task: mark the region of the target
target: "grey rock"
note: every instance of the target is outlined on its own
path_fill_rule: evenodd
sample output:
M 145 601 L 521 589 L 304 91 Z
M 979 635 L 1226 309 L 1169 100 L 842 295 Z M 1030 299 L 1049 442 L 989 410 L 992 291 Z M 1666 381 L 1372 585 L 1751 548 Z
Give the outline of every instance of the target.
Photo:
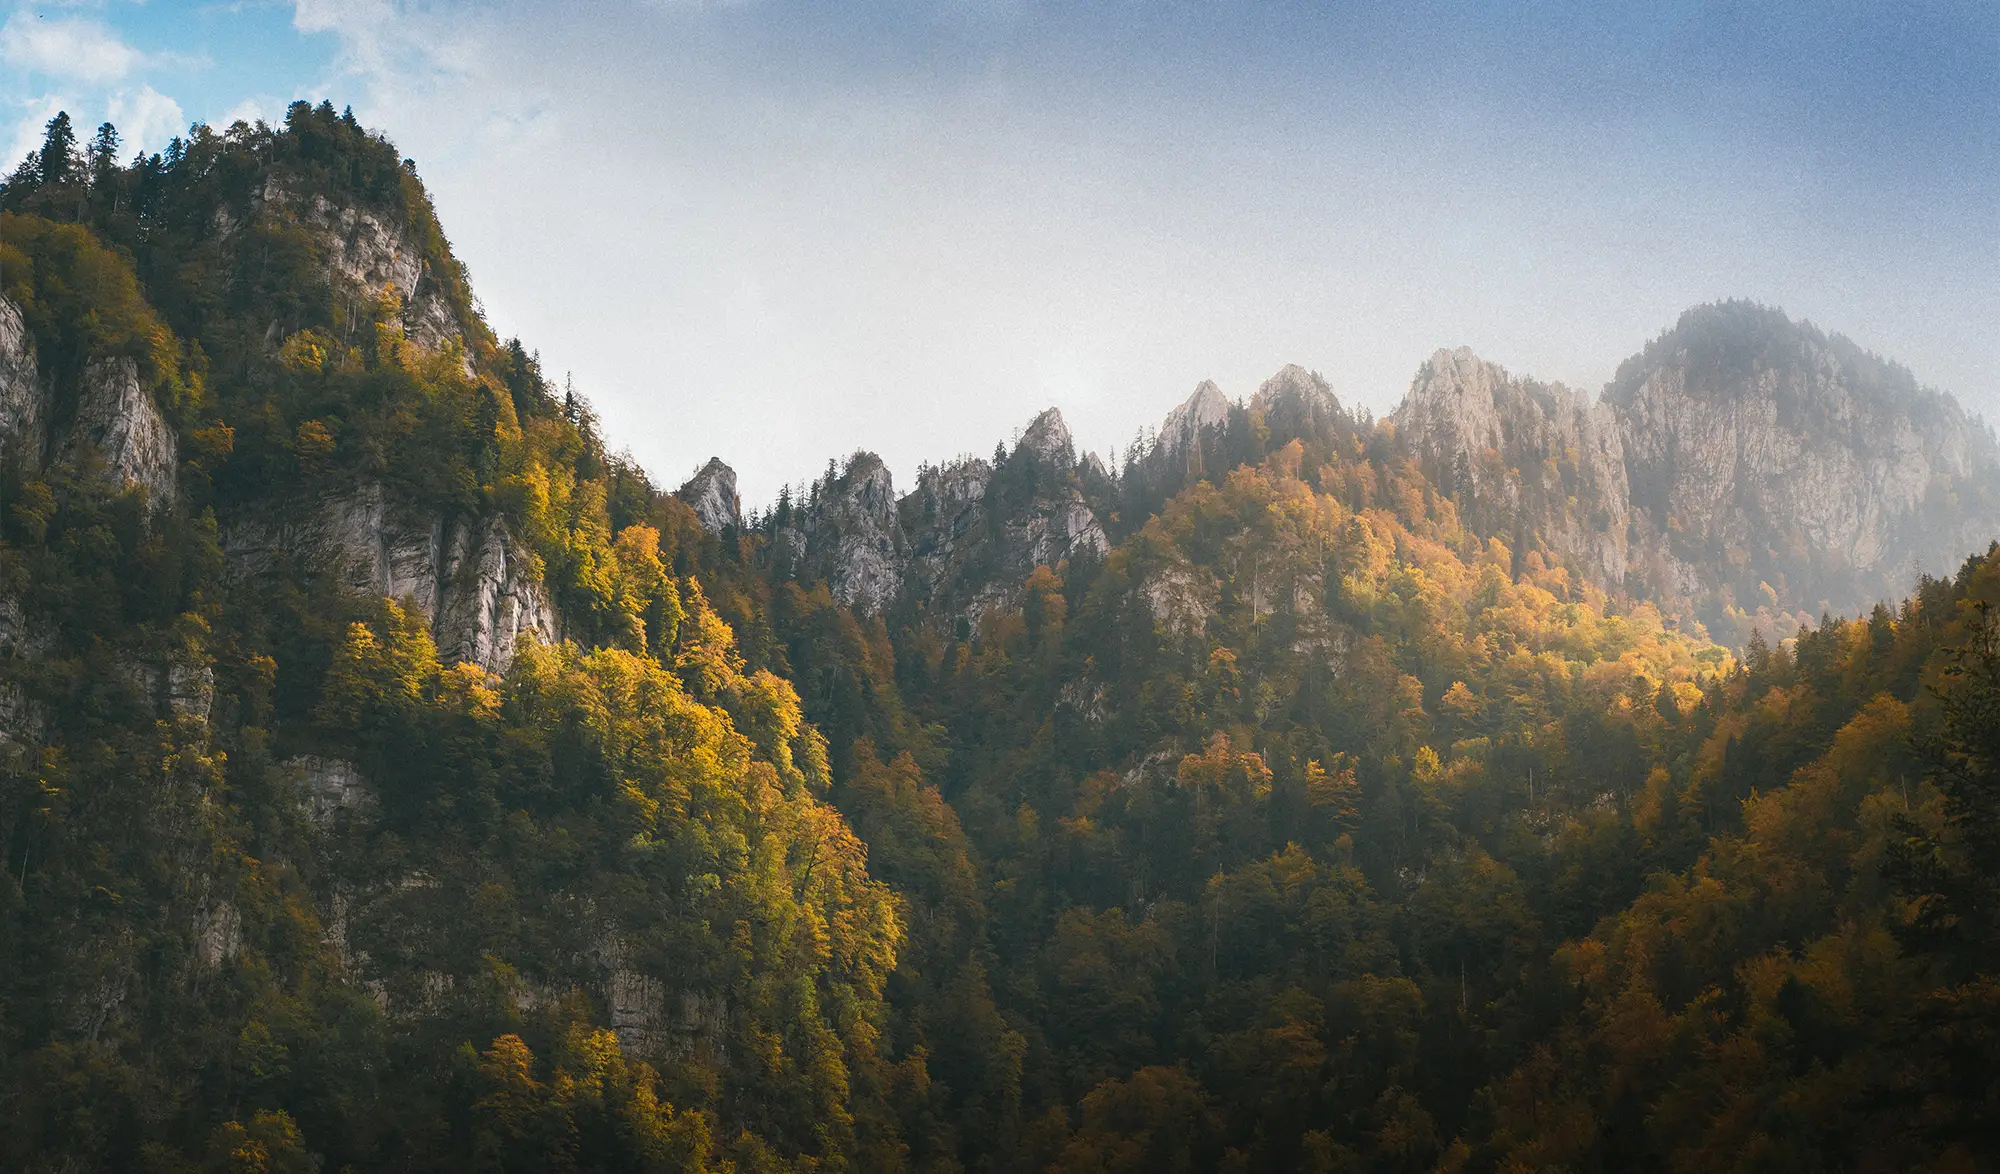
M 1073 438 L 1059 410 L 1055 408 L 1049 408 L 1036 416 L 1021 436 L 1015 450 L 1016 454 L 1025 454 L 1045 464 L 1065 470 L 1069 469 L 1075 462 Z
M 136 362 L 127 357 L 94 360 L 86 369 L 78 403 L 76 422 L 62 450 L 63 461 L 86 465 L 101 460 L 100 470 L 109 482 L 124 489 L 142 489 L 155 507 L 167 507 L 174 499 L 177 446 L 175 435 L 140 383 Z
M 317 244 L 329 279 L 358 301 L 371 302 L 387 289 L 402 305 L 402 323 L 407 337 L 425 350 L 436 351 L 452 345 L 463 346 L 465 331 L 425 265 L 422 249 L 407 225 L 377 210 L 330 201 L 322 194 L 305 192 L 297 180 L 287 176 L 271 175 L 256 195 L 253 215 L 289 221 L 309 231 Z M 225 236 L 237 227 L 226 218 L 219 227 Z
M 714 534 L 741 525 L 741 504 L 737 488 L 737 478 L 733 469 L 718 457 L 713 457 L 677 491 L 676 495 L 690 506 L 703 526 Z
M 221 537 L 233 575 L 255 577 L 278 576 L 290 569 L 337 576 L 351 591 L 403 601 L 428 620 L 441 657 L 451 663 L 473 663 L 493 673 L 505 673 L 525 637 L 552 643 L 559 638 L 560 622 L 529 561 L 498 518 L 447 519 L 436 512 L 390 504 L 379 485 L 369 483 L 303 514 L 274 513 L 233 520 Z
M 240 912 L 228 901 L 217 901 L 206 905 L 197 914 L 194 928 L 197 959 L 205 966 L 212 969 L 235 956 L 240 950 L 242 941 Z
M 1158 444 L 1164 450 L 1171 453 L 1182 453 L 1198 445 L 1204 430 L 1226 425 L 1231 404 L 1213 381 L 1203 380 L 1187 399 L 1168 413 L 1159 429 Z
M 855 454 L 842 474 L 824 486 L 806 533 L 806 557 L 809 564 L 822 569 L 835 598 L 866 613 L 880 612 L 898 595 L 908 558 L 907 542 L 899 520 L 892 475 L 877 455 L 863 452 Z
M 1446 494 L 1470 494 L 1475 501 L 1497 498 L 1566 563 L 1600 586 L 1621 587 L 1628 567 L 1628 489 L 1621 428 L 1615 411 L 1563 386 L 1521 379 L 1463 349 L 1438 351 L 1419 369 L 1410 392 L 1391 420 L 1419 456 L 1433 482 Z

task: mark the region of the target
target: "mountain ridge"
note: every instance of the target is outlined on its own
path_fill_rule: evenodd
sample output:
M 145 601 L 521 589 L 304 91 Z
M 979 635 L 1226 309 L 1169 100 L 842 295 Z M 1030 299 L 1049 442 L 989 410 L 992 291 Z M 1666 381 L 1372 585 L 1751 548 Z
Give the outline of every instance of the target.
M 1906 591 L 1920 572 L 1942 572 L 2000 532 L 2000 452 L 1990 426 L 1886 360 L 1752 302 L 1697 306 L 1630 359 L 1596 396 L 1510 373 L 1465 349 L 1437 351 L 1419 367 L 1408 394 L 1377 430 L 1411 455 L 1486 537 L 1501 537 L 1520 554 L 1535 550 L 1614 594 L 1650 600 L 1737 643 L 1833 611 L 1851 615 Z M 1211 380 L 1166 414 L 1149 447 L 1125 472 L 1197 480 L 1235 410 L 1284 436 L 1325 434 L 1336 418 L 1354 428 L 1323 378 L 1291 364 L 1244 401 L 1230 401 Z M 842 599 L 879 612 L 904 591 L 895 559 L 867 571 L 867 590 L 838 589 Z M 1101 486 L 1094 494 L 1077 494 L 1067 533 L 1086 534 L 1116 494 Z M 988 476 L 961 470 L 944 496 L 976 503 Z M 1760 330 L 1765 351 L 1794 351 L 1804 367 L 1778 365 L 1745 341 Z M 1059 411 L 1039 414 L 1016 444 L 1034 447 Z M 895 496 L 887 469 L 872 457 L 875 493 Z M 1043 543 L 1030 558 L 1053 565 L 1070 547 Z M 838 584 L 853 577 L 835 556 L 817 568 Z M 904 540 L 885 511 L 878 526 L 891 547 Z M 914 508 L 927 516 L 938 504 L 926 496 Z M 1745 356 L 1726 367 L 1731 345 Z

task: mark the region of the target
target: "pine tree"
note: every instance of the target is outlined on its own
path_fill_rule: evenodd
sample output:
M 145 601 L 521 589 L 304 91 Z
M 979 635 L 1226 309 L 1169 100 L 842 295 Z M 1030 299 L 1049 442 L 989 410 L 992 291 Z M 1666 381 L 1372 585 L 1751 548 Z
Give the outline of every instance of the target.
M 59 111 L 46 125 L 45 140 L 37 158 L 39 179 L 44 186 L 51 186 L 72 182 L 81 178 L 82 162 L 78 154 L 74 127 L 66 111 Z

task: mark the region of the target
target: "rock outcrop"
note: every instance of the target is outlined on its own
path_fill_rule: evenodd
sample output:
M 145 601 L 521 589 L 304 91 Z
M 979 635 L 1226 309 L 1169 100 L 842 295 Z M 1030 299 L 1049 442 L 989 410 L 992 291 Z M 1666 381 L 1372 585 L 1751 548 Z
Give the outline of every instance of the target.
M 97 469 L 114 487 L 142 490 L 156 507 L 173 502 L 177 456 L 176 436 L 140 383 L 137 365 L 129 356 L 95 360 L 86 368 L 74 423 L 59 458 L 72 466 Z
M 1012 597 L 1036 566 L 1054 566 L 1083 552 L 1101 556 L 1110 546 L 1105 531 L 1083 496 L 1073 439 L 1060 413 L 1052 409 L 1037 416 L 997 466 L 976 456 L 920 471 L 915 490 L 898 498 L 888 470 L 874 453 L 857 453 L 842 472 L 823 480 L 773 533 L 772 558 L 781 571 L 803 579 L 824 578 L 836 599 L 875 614 L 902 598 L 929 612 L 977 615 L 991 600 Z
M 394 295 L 401 308 L 401 322 L 409 339 L 429 351 L 463 343 L 465 333 L 409 224 L 403 218 L 352 202 L 335 202 L 316 192 L 309 192 L 291 176 L 269 175 L 252 200 L 252 215 L 293 223 L 312 235 L 330 281 L 359 302 L 372 302 L 386 290 Z M 225 215 L 219 226 L 226 236 L 236 228 Z
M 428 618 L 441 658 L 453 663 L 472 663 L 497 674 L 507 671 L 524 636 L 551 642 L 559 637 L 559 621 L 526 556 L 498 518 L 449 519 L 432 512 L 391 505 L 379 485 L 368 484 L 310 510 L 268 518 L 240 518 L 224 529 L 223 545 L 236 575 L 267 576 L 289 571 L 336 576 L 350 590 L 404 601 Z
M 137 363 L 128 356 L 95 357 L 85 365 L 66 424 L 58 418 L 55 393 L 38 367 L 34 347 L 19 306 L 0 295 L 0 459 L 18 461 L 24 469 L 39 470 L 52 459 L 61 466 L 98 475 L 117 489 L 143 491 L 154 508 L 171 507 L 176 497 L 177 438 L 142 382 Z
M 1206 430 L 1226 426 L 1231 404 L 1213 381 L 1203 380 L 1187 399 L 1168 413 L 1159 429 L 1157 443 L 1161 449 L 1173 453 L 1182 453 L 1198 447 Z
M 741 503 L 738 494 L 736 473 L 718 457 L 713 457 L 676 491 L 676 496 L 689 505 L 702 525 L 711 532 L 721 534 L 725 529 L 741 526 Z
M 1262 384 L 1248 405 L 1252 413 L 1263 418 L 1273 437 L 1310 437 L 1323 435 L 1346 425 L 1346 415 L 1326 380 L 1317 373 L 1291 363 Z
M 796 533 L 780 539 L 788 549 L 796 548 L 796 574 L 825 579 L 836 599 L 867 613 L 880 612 L 899 594 L 908 557 L 908 542 L 898 519 L 897 500 L 890 471 L 875 453 L 855 453 L 842 472 L 819 483 L 816 501 L 799 513 Z

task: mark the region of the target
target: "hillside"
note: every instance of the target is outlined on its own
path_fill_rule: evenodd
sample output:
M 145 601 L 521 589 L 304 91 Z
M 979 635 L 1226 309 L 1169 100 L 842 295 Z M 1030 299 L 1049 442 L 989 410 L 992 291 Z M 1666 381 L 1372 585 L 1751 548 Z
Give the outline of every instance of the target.
M 922 470 L 908 493 L 866 452 L 748 515 L 721 460 L 672 493 L 610 450 L 586 401 L 550 386 L 531 348 L 487 328 L 409 160 L 329 105 L 297 104 L 282 127 L 203 128 L 130 166 L 77 144 L 64 118 L 0 191 L 0 1120 L 0 1166 L 36 1170 L 1319 1171 L 1977 1168 L 1992 1151 L 2000 777 L 2000 571 L 1992 433 L 1888 363 L 1754 306 L 1695 309 L 1593 401 L 1440 351 L 1388 421 L 1352 412 L 1315 373 L 1288 366 L 1241 403 L 1206 383 L 1118 468 L 1078 452 L 1059 413 L 1038 415 L 1011 448 Z

